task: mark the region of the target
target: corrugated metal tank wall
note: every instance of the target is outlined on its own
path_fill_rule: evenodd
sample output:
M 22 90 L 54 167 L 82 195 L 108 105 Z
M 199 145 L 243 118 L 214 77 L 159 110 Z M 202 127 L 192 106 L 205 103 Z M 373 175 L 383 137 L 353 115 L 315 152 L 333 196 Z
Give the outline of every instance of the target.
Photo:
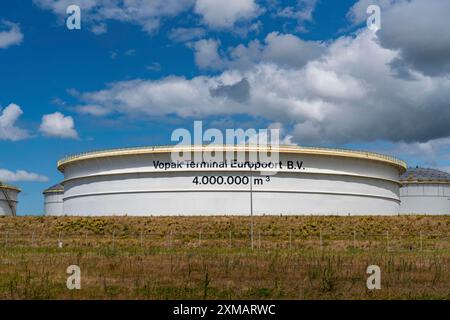
M 432 184 L 421 183 L 419 184 L 406 184 L 400 189 L 401 203 L 400 212 L 403 214 L 450 214 L 450 184 Z
M 15 210 L 17 211 L 18 201 L 18 197 L 19 191 L 14 189 L 5 188 L 1 188 L 0 193 L 0 215 L 5 215 L 9 216 L 14 214 L 13 213 L 10 206 L 11 205 L 15 206 Z M 5 196 L 4 192 L 6 192 L 10 202 L 8 202 Z
M 44 196 L 44 215 L 49 216 L 60 216 L 64 214 L 63 205 L 63 199 L 64 195 L 63 191 L 58 193 L 45 193 Z
M 400 178 L 402 185 L 400 192 L 401 203 L 400 210 L 401 214 L 433 214 L 437 215 L 444 214 L 450 214 L 450 174 L 446 172 L 430 168 L 417 167 L 409 167 L 407 170 Z

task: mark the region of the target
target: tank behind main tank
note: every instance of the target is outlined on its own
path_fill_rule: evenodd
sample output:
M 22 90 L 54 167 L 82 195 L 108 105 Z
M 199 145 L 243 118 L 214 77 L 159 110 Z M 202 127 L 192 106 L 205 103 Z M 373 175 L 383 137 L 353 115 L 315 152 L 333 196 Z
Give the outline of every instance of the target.
M 402 184 L 400 191 L 400 197 L 401 201 L 400 210 L 400 214 L 450 214 L 450 174 L 446 172 L 440 171 L 435 169 L 415 167 L 416 168 L 410 168 L 401 176 L 400 181 Z
M 64 186 L 61 184 L 57 184 L 43 191 L 44 199 L 44 215 L 49 216 L 59 216 L 64 214 L 63 210 L 63 206 Z
M 18 194 L 22 191 L 18 188 L 14 186 L 7 185 L 3 183 L 0 180 L 0 215 L 15 216 L 17 211 L 18 201 Z

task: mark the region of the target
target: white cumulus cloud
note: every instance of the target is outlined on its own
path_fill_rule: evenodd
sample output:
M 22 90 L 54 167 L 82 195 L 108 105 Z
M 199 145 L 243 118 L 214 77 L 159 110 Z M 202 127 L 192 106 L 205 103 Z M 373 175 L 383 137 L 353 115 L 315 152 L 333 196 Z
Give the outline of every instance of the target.
M 450 20 L 448 16 L 450 12 L 450 1 L 446 0 L 359 0 L 350 10 L 348 14 L 349 20 L 359 24 L 367 19 L 366 9 L 369 4 L 378 4 L 381 8 L 381 29 L 377 32 L 379 41 L 382 47 L 399 51 L 399 56 L 391 63 L 398 76 L 411 77 L 410 69 L 416 70 L 427 75 L 444 75 L 450 72 L 450 25 Z
M 168 17 L 173 17 L 187 10 L 193 6 L 195 0 L 125 0 L 127 1 L 119 0 L 34 0 L 35 4 L 44 9 L 49 10 L 58 15 L 61 20 L 66 17 L 66 10 L 68 6 L 74 4 L 80 6 L 82 13 L 82 19 L 90 26 L 90 30 L 96 34 L 101 34 L 107 31 L 106 21 L 113 20 L 128 23 L 133 23 L 139 25 L 145 31 L 149 33 L 155 32 L 159 27 L 162 19 Z
M 46 136 L 52 137 L 67 138 L 71 138 L 75 139 L 78 138 L 78 134 L 74 127 L 74 119 L 70 116 L 64 116 L 61 112 L 56 112 L 52 114 L 43 115 L 39 131 Z
M 38 182 L 45 182 L 49 180 L 48 177 L 35 173 L 22 170 L 12 171 L 5 169 L 0 169 L 0 181 L 9 182 L 35 181 Z
M 203 39 L 194 43 L 193 47 L 195 51 L 195 61 L 198 66 L 203 69 L 207 69 L 218 70 L 223 69 L 224 63 L 218 52 L 218 49 L 220 44 L 217 40 L 211 39 Z
M 18 119 L 23 113 L 22 109 L 17 105 L 12 103 L 2 110 L 0 108 L 0 140 L 5 140 L 16 141 L 24 139 L 29 137 L 29 134 L 27 130 L 17 127 L 16 123 Z
M 13 45 L 17 45 L 21 43 L 22 42 L 24 37 L 20 29 L 19 25 L 8 21 L 3 21 L 0 25 L 0 48 L 4 49 L 9 47 Z
M 212 28 L 232 28 L 236 22 L 240 20 L 249 20 L 259 15 L 260 9 L 254 0 L 229 0 L 225 1 L 209 0 L 197 0 L 195 6 L 194 10 L 197 14 L 201 15 L 205 23 Z
M 297 20 L 297 25 L 295 30 L 299 32 L 306 32 L 307 30 L 305 26 L 305 22 L 313 22 L 313 14 L 317 5 L 319 1 L 317 0 L 297 0 L 296 6 L 287 6 L 282 8 L 278 8 L 275 14 L 278 17 Z
M 260 117 L 272 122 L 282 122 L 294 141 L 303 144 L 343 144 L 351 142 L 368 142 L 382 140 L 397 142 L 423 142 L 450 136 L 450 109 L 447 104 L 450 99 L 450 77 L 429 76 L 410 70 L 415 80 L 396 77 L 390 63 L 399 57 L 399 51 L 382 47 L 376 34 L 365 28 L 353 36 L 344 36 L 324 45 L 301 41 L 292 36 L 273 34 L 263 43 L 252 48 L 255 56 L 245 69 L 233 64 L 237 61 L 234 54 L 221 58 L 227 69 L 215 76 L 199 76 L 189 79 L 182 77 L 168 77 L 158 80 L 133 80 L 114 83 L 102 90 L 80 94 L 82 105 L 97 105 L 103 112 L 137 115 L 157 116 L 176 115 L 183 118 L 191 118 L 245 114 L 256 118 Z M 299 61 L 290 53 L 290 46 L 285 45 L 286 54 L 270 55 L 267 48 L 278 42 L 292 41 L 294 48 L 299 47 Z M 217 59 L 217 55 L 212 54 L 202 61 L 207 66 Z M 308 51 L 311 44 L 317 51 L 312 54 Z M 244 50 L 251 49 L 250 43 Z
M 281 34 L 277 32 L 271 32 L 265 38 L 263 43 L 257 40 L 250 41 L 248 45 L 240 44 L 235 47 L 231 47 L 226 50 L 226 54 L 220 51 L 220 41 L 212 39 L 203 39 L 196 42 L 192 46 L 194 50 L 196 64 L 203 69 L 247 69 L 263 62 L 269 63 L 274 63 L 280 67 L 293 68 L 298 68 L 304 66 L 307 62 L 318 58 L 325 50 L 325 46 L 319 42 L 315 41 L 305 41 L 294 35 L 290 34 Z

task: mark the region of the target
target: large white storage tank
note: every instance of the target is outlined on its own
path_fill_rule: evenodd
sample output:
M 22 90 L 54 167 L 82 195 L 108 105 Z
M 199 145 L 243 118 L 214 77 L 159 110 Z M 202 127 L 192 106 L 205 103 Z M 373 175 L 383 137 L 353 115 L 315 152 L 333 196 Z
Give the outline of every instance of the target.
M 19 188 L 12 186 L 4 184 L 0 181 L 0 215 L 15 216 L 16 214 L 18 202 L 18 194 L 19 194 L 21 190 Z
M 64 188 L 62 184 L 57 184 L 43 191 L 44 199 L 44 215 L 49 216 L 59 216 L 64 214 L 63 206 Z
M 275 164 L 278 168 L 275 174 L 267 168 L 252 169 L 247 166 L 233 165 L 233 159 L 219 163 L 187 162 L 177 166 L 172 159 L 172 153 L 190 154 L 193 160 L 206 151 L 205 146 L 147 147 L 100 151 L 71 156 L 59 161 L 58 168 L 64 175 L 64 215 L 215 215 L 284 214 L 288 215 L 307 214 L 340 215 L 397 215 L 399 211 L 399 177 L 406 169 L 405 163 L 392 157 L 368 152 L 293 146 L 284 146 L 277 149 L 279 158 Z M 216 151 L 232 154 L 244 153 L 246 159 L 256 154 L 274 151 L 271 147 L 249 146 L 216 146 Z M 267 165 L 271 163 L 260 162 Z
M 428 168 L 417 168 L 410 168 L 401 176 L 400 180 L 402 184 L 400 191 L 400 197 L 401 201 L 400 212 L 403 214 L 431 214 L 435 215 L 444 214 L 450 214 L 450 173 Z

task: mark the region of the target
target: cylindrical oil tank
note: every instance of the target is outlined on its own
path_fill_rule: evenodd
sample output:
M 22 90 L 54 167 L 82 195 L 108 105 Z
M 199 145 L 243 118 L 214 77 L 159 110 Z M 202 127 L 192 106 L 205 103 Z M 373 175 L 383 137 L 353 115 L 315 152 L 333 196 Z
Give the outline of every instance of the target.
M 64 188 L 62 184 L 57 184 L 43 191 L 44 199 L 44 215 L 49 216 L 59 216 L 64 214 L 63 206 Z
M 18 195 L 21 190 L 17 187 L 5 184 L 0 182 L 0 215 L 15 216 L 17 211 L 18 199 Z
M 215 146 L 214 155 L 225 154 L 222 161 L 201 158 L 208 150 L 206 146 L 184 146 L 146 147 L 91 152 L 67 157 L 58 162 L 58 168 L 64 175 L 64 215 L 265 215 L 308 215 L 312 214 L 335 215 L 395 215 L 399 213 L 399 177 L 406 169 L 405 163 L 392 157 L 374 153 L 350 150 L 289 146 L 274 148 L 270 146 Z M 191 158 L 185 161 L 174 160 L 174 154 L 184 154 Z M 265 153 L 270 155 L 270 160 L 260 157 Z M 245 158 L 234 158 L 238 154 Z
M 446 172 L 440 171 L 435 169 L 415 167 L 416 168 L 410 168 L 401 176 L 400 181 L 402 184 L 400 191 L 400 197 L 401 201 L 400 212 L 403 214 L 430 214 L 435 215 L 446 214 L 450 214 L 450 174 Z

